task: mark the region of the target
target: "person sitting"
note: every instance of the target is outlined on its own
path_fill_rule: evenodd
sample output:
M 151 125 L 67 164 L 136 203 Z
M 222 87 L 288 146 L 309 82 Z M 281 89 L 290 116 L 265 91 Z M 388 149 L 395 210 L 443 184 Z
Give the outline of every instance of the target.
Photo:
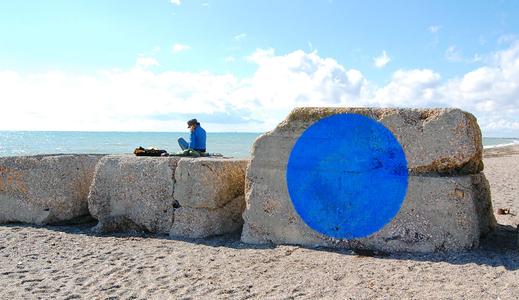
M 197 119 L 192 119 L 187 122 L 188 128 L 190 131 L 190 142 L 188 143 L 185 139 L 180 137 L 178 141 L 180 147 L 183 151 L 188 150 L 193 150 L 198 152 L 203 155 L 206 151 L 206 132 L 201 126 Z

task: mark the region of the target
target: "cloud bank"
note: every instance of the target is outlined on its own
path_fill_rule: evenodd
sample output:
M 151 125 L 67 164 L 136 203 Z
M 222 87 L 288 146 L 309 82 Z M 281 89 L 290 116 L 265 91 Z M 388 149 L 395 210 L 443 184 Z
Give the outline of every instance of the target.
M 361 71 L 343 66 L 332 58 L 320 57 L 317 52 L 294 51 L 283 55 L 276 54 L 274 49 L 258 49 L 246 59 L 256 67 L 254 74 L 245 78 L 239 78 L 232 74 L 214 74 L 207 72 L 154 71 L 153 67 L 160 64 L 153 57 L 139 57 L 134 67 L 128 70 L 101 70 L 93 74 L 72 74 L 60 71 L 26 74 L 8 70 L 0 71 L 0 98 L 2 102 L 2 117 L 0 121 L 0 130 L 69 130 L 132 131 L 185 131 L 185 120 L 191 117 L 198 117 L 210 131 L 268 131 L 282 120 L 294 106 L 364 106 L 387 107 L 459 107 L 476 115 L 486 136 L 519 136 L 519 42 L 514 42 L 505 49 L 492 54 L 485 66 L 473 70 L 457 78 L 446 79 L 432 69 L 403 69 L 395 71 L 386 85 L 378 86 L 364 77 Z

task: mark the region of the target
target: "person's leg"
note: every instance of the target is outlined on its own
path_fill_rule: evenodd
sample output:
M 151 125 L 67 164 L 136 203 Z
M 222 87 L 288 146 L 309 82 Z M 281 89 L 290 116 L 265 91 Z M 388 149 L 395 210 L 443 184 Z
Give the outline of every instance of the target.
M 189 148 L 189 144 L 188 143 L 185 139 L 180 137 L 178 140 L 178 143 L 181 149 L 184 150 L 188 149 Z

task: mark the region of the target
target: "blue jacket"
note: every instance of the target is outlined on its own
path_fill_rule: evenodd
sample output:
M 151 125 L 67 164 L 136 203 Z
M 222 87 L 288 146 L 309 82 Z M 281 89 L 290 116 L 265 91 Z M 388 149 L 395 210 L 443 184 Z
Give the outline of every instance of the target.
M 189 148 L 199 151 L 206 151 L 206 131 L 199 125 L 198 124 L 194 131 L 190 133 L 190 139 Z

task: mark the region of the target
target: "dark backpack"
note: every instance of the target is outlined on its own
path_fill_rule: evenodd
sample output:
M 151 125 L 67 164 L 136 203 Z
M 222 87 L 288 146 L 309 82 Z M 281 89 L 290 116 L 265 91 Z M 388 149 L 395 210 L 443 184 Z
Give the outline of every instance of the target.
M 137 149 L 136 147 L 133 153 L 137 156 L 168 156 L 168 154 L 166 150 L 161 150 L 153 148 L 149 148 L 147 149 L 142 147 L 138 147 Z

